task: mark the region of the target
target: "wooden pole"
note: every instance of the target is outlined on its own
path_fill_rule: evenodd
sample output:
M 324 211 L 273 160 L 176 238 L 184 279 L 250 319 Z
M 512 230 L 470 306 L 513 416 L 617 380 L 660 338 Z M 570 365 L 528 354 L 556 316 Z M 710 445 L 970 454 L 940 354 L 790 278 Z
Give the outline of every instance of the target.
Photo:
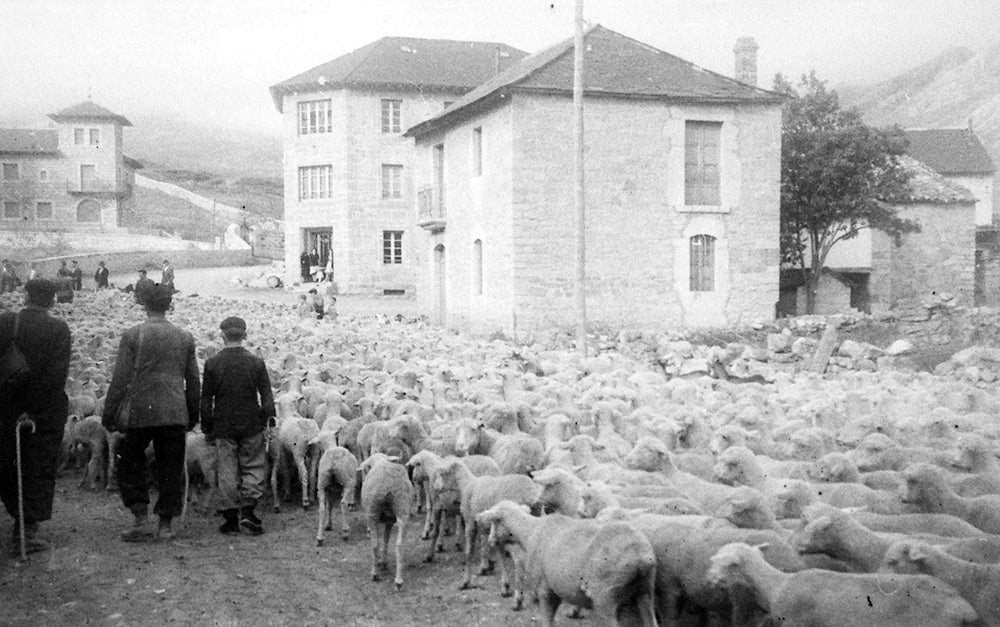
M 584 162 L 584 123 L 583 86 L 584 64 L 583 9 L 583 0 L 576 0 L 575 16 L 573 101 L 574 105 L 574 175 L 577 247 L 576 270 L 576 289 L 578 316 L 578 344 L 584 357 L 588 355 L 587 341 L 586 284 L 586 224 Z

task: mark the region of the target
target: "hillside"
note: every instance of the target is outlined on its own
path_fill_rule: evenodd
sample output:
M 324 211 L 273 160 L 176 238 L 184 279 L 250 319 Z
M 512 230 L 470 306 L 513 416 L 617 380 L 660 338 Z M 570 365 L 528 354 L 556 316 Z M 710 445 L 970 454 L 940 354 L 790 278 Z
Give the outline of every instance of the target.
M 892 79 L 868 88 L 843 88 L 838 90 L 844 104 L 857 107 L 863 114 L 866 121 L 876 125 L 898 124 L 904 127 L 940 128 L 945 127 L 966 127 L 972 119 L 974 130 L 998 165 L 1000 162 L 1000 44 L 977 54 L 963 48 L 952 48 L 923 64 Z

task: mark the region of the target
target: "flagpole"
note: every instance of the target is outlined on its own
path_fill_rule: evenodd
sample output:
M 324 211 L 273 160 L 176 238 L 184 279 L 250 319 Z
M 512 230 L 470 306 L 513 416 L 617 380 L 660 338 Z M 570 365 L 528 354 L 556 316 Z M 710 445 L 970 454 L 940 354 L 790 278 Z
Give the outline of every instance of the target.
M 583 0 L 576 0 L 574 46 L 574 76 L 573 91 L 574 113 L 574 179 L 577 247 L 576 270 L 576 288 L 578 319 L 578 344 L 584 357 L 588 355 L 587 340 L 587 321 L 585 283 L 586 279 L 586 226 L 584 164 L 583 76 L 584 70 L 583 5 Z

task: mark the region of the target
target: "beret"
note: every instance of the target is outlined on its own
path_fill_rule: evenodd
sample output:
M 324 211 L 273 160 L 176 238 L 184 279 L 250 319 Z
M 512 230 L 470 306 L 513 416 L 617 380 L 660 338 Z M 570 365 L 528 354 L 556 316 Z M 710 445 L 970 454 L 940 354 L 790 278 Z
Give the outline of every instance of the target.
M 30 294 L 34 295 L 51 297 L 55 295 L 58 290 L 56 283 L 54 281 L 46 279 L 30 279 L 25 284 L 25 290 Z
M 246 322 L 241 318 L 233 316 L 225 319 L 220 325 L 220 329 L 224 330 L 227 329 L 232 329 L 242 331 L 246 331 Z

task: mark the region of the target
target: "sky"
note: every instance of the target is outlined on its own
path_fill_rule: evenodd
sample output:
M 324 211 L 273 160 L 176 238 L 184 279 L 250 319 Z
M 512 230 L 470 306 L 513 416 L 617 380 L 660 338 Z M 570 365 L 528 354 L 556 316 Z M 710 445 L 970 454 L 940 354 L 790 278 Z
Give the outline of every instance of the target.
M 532 53 L 572 36 L 575 0 L 0 0 L 0 118 L 29 126 L 45 126 L 44 115 L 88 99 L 133 119 L 152 114 L 178 116 L 199 124 L 280 134 L 280 118 L 269 97 L 269 86 L 387 35 L 504 42 Z M 965 46 L 976 52 L 1000 44 L 1000 0 L 584 0 L 585 18 L 720 73 L 733 75 L 733 43 L 741 36 L 754 36 L 758 44 L 758 82 L 768 88 L 777 71 L 794 78 L 813 69 L 833 86 L 875 83 L 925 62 L 951 46 Z

